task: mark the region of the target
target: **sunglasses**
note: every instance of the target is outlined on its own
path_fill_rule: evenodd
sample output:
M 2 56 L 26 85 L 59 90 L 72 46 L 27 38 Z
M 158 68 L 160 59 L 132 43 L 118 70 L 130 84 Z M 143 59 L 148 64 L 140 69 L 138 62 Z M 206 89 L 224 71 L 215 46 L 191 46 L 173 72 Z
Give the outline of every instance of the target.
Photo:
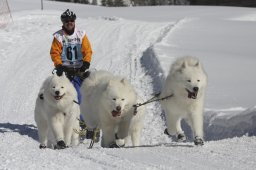
M 67 20 L 65 21 L 63 22 L 65 23 L 74 22 L 76 20 Z

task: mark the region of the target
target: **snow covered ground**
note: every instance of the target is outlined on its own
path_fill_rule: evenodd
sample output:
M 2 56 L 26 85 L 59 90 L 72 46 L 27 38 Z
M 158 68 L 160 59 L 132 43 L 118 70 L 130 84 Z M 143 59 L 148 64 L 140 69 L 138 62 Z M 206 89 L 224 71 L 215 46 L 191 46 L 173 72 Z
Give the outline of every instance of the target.
M 256 34 L 256 11 L 252 8 L 225 7 L 181 6 L 119 8 L 109 8 L 48 1 L 44 1 L 44 11 L 40 11 L 40 1 L 28 0 L 9 0 L 9 4 L 12 11 L 13 23 L 6 28 L 0 31 L 0 155 L 0 169 L 134 169 L 252 169 L 256 169 L 256 98 L 255 91 L 256 79 L 255 54 Z M 76 12 L 78 18 L 76 23 L 78 28 L 85 29 L 90 40 L 94 51 L 92 66 L 97 69 L 103 69 L 127 77 L 145 101 L 153 94 L 161 90 L 162 82 L 166 75 L 172 62 L 178 57 L 185 55 L 197 56 L 203 63 L 209 78 L 209 85 L 206 98 L 204 128 L 206 142 L 203 147 L 194 147 L 193 142 L 177 143 L 163 134 L 165 123 L 158 103 L 148 104 L 142 139 L 142 147 L 115 149 L 105 149 L 96 144 L 92 150 L 87 149 L 88 144 L 80 144 L 79 146 L 62 150 L 39 150 L 37 131 L 33 115 L 36 97 L 42 82 L 51 72 L 53 68 L 49 53 L 53 33 L 61 27 L 60 14 L 68 8 Z M 185 131 L 191 134 L 190 129 L 184 124 Z

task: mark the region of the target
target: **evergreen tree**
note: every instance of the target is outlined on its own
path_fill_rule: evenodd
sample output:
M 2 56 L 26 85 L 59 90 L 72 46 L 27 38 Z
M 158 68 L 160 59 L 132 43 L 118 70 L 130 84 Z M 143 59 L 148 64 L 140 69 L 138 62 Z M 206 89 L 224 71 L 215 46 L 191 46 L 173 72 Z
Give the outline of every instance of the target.
M 114 5 L 113 1 L 111 0 L 106 0 L 106 6 L 110 6 L 110 7 Z
M 159 5 L 157 0 L 150 0 L 150 5 L 156 6 L 154 5 Z
M 103 6 L 107 6 L 107 0 L 101 0 L 102 7 Z
M 89 4 L 89 0 L 83 0 L 84 5 L 85 4 Z
M 114 6 L 118 6 L 116 7 L 121 6 L 125 6 L 124 2 L 122 1 L 124 0 L 115 0 L 114 2 Z

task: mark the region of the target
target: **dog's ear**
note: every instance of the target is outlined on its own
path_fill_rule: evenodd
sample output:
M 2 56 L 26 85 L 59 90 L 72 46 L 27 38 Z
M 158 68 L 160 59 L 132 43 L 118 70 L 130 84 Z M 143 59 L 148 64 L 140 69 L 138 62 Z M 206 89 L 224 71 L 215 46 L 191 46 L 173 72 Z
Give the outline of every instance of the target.
M 194 66 L 200 68 L 201 66 L 200 62 L 198 60 Z
M 181 66 L 181 70 L 182 69 L 188 68 L 186 67 L 188 66 L 186 61 L 184 61 Z
M 105 90 L 103 91 L 105 91 L 110 88 L 111 88 L 112 85 L 113 87 L 114 82 L 113 84 L 113 80 L 109 80 L 106 85 L 105 85 L 103 89 Z
M 109 80 L 107 84 L 106 89 L 112 86 L 113 86 L 114 82 L 113 84 L 113 80 Z
M 188 66 L 186 61 L 184 61 L 181 65 L 176 71 L 182 73 L 183 69 L 187 68 Z

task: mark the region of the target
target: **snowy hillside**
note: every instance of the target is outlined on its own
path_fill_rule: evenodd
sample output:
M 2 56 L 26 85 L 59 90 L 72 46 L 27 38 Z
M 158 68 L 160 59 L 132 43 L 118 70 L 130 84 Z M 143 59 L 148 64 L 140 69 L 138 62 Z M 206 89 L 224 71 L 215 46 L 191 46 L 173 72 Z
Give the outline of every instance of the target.
M 0 169 L 133 169 L 256 169 L 256 103 L 255 86 L 256 82 L 255 51 L 256 38 L 255 34 L 256 24 L 256 10 L 251 8 L 169 6 L 157 7 L 144 7 L 110 8 L 48 1 L 44 1 L 44 11 L 40 11 L 40 2 L 32 0 L 10 0 L 9 4 L 12 11 L 13 21 L 8 27 L 0 31 L 0 152 Z M 128 78 L 144 101 L 152 97 L 152 94 L 160 91 L 166 75 L 172 62 L 178 57 L 186 55 L 196 56 L 202 61 L 209 78 L 209 84 L 205 103 L 204 120 L 205 145 L 201 147 L 195 147 L 191 139 L 191 132 L 187 125 L 183 124 L 186 132 L 190 133 L 188 143 L 177 143 L 163 134 L 165 124 L 160 107 L 158 103 L 148 104 L 142 137 L 142 146 L 137 148 L 105 149 L 98 144 L 91 150 L 87 149 L 88 144 L 80 144 L 79 146 L 63 150 L 39 149 L 37 130 L 33 113 L 37 94 L 43 80 L 51 73 L 53 66 L 49 53 L 52 38 L 52 33 L 61 28 L 60 15 L 67 8 L 75 11 L 78 17 L 76 26 L 86 31 L 94 52 L 91 67 L 98 69 L 103 69 Z

